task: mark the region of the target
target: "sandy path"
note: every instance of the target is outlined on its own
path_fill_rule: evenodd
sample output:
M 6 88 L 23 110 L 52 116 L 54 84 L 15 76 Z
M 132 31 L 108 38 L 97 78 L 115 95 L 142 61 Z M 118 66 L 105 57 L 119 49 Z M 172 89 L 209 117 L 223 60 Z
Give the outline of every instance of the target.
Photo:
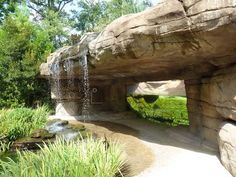
M 158 125 L 130 116 L 118 114 L 119 115 L 101 115 L 104 120 L 112 121 L 114 123 L 104 122 L 96 122 L 87 124 L 86 126 L 91 129 L 96 131 L 101 136 L 105 136 L 117 139 L 124 143 L 126 146 L 125 148 L 129 158 L 128 160 L 132 170 L 132 176 L 139 177 L 232 177 L 226 169 L 221 164 L 218 157 L 218 153 L 202 147 L 199 139 L 188 133 L 185 128 L 176 128 Z
M 218 157 L 218 152 L 211 151 L 203 147 L 201 147 L 200 142 L 197 142 L 197 138 L 190 135 L 182 129 L 179 129 L 162 126 L 158 126 L 147 122 L 142 120 L 127 119 L 127 120 L 124 119 L 117 122 L 124 124 L 129 125 L 133 128 L 137 129 L 140 133 L 140 140 L 151 149 L 154 156 L 154 163 L 150 167 L 146 169 L 135 177 L 232 177 L 229 173 L 221 164 Z

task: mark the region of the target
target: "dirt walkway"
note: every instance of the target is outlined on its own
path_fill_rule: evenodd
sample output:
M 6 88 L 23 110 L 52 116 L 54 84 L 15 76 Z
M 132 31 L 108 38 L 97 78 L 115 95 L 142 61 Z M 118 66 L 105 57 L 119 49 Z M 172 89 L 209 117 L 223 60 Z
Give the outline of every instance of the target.
M 221 164 L 218 158 L 218 153 L 207 149 L 201 146 L 199 139 L 188 133 L 187 129 L 183 128 L 175 128 L 154 124 L 144 120 L 138 119 L 126 114 L 109 115 L 101 114 L 95 118 L 99 119 L 101 115 L 101 120 L 108 120 L 114 123 L 96 121 L 92 123 L 87 123 L 87 127 L 96 131 L 99 135 L 117 139 L 125 144 L 126 153 L 128 154 L 128 161 L 131 166 L 132 172 L 132 176 L 139 177 L 232 177 Z

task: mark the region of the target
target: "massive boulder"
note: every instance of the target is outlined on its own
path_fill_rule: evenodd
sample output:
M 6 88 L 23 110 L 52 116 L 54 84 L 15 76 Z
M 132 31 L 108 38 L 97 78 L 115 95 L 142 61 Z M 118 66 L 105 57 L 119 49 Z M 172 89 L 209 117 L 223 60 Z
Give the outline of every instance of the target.
M 175 81 L 163 81 L 143 82 L 128 86 L 128 90 L 127 92 L 128 94 L 137 95 L 151 95 L 170 96 L 186 96 L 185 90 L 185 86 L 183 81 L 177 80 L 173 80 Z
M 219 142 L 219 147 L 221 156 L 221 160 L 224 165 L 229 172 L 234 176 L 236 176 L 236 136 L 235 138 L 236 130 L 236 124 L 231 122 L 224 122 L 221 126 L 220 128 L 218 140 Z
M 89 76 L 92 90 L 91 97 L 91 103 L 101 110 L 121 111 L 127 109 L 126 100 L 126 86 L 132 84 L 144 81 L 157 81 L 181 79 L 185 81 L 190 127 L 191 132 L 201 137 L 203 142 L 208 141 L 212 143 L 216 149 L 218 149 L 217 142 L 218 132 L 220 128 L 219 140 L 222 162 L 231 173 L 235 176 L 235 140 L 232 135 L 235 131 L 224 126 L 220 127 L 221 123 L 227 120 L 236 121 L 236 46 L 236 0 L 162 0 L 159 4 L 140 13 L 123 16 L 114 21 L 110 24 L 100 33 L 87 33 L 77 45 L 64 47 L 49 56 L 47 62 L 41 65 L 41 75 L 45 77 L 52 76 L 57 86 L 52 86 L 52 97 L 58 100 L 57 109 L 57 114 L 75 116 L 80 113 L 82 96 L 78 85 L 82 78 L 81 65 L 84 60 L 88 59 L 89 66 Z M 60 94 L 55 94 L 56 87 L 60 86 Z M 71 85 L 68 80 L 72 80 L 74 84 Z
M 210 75 L 213 71 L 231 64 L 235 62 L 236 52 L 235 48 L 236 44 L 236 32 L 235 27 L 236 17 L 236 1 L 232 0 L 181 0 L 165 0 L 159 4 L 145 11 L 135 14 L 126 15 L 114 21 L 105 28 L 95 39 L 88 42 L 88 55 L 91 66 L 90 71 L 90 78 L 97 80 L 116 79 L 118 78 L 132 82 L 152 80 L 183 79 L 192 79 Z M 47 63 L 57 58 L 60 53 L 65 53 L 64 58 L 75 58 L 80 51 L 74 45 L 70 50 L 58 51 L 50 56 Z M 80 70 L 78 65 L 75 65 L 75 74 L 80 78 Z M 45 71 L 49 65 L 43 64 L 40 70 Z M 49 75 L 50 72 L 42 72 L 42 75 Z

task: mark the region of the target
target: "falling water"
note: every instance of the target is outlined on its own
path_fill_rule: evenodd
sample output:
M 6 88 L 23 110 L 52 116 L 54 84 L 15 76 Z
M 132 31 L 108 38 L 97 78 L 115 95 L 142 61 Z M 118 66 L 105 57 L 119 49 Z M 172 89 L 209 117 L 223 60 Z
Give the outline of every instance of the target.
M 75 80 L 74 65 L 74 61 L 70 59 L 68 60 L 66 60 L 64 66 L 64 70 L 66 71 L 67 75 L 67 88 L 71 89 L 70 90 L 68 93 L 70 94 L 68 96 L 70 100 L 72 98 L 76 95 L 73 94 L 73 90 L 75 86 Z
M 55 86 L 56 90 L 55 89 L 55 93 L 57 100 L 59 100 L 60 101 L 62 97 L 61 87 L 60 76 L 60 65 L 59 61 L 57 61 L 51 65 L 51 69 L 52 81 Z
M 78 62 L 79 61 L 75 59 L 78 58 L 81 65 L 82 77 L 82 86 L 81 84 L 82 91 L 81 95 L 83 95 L 82 102 L 82 119 L 87 120 L 89 119 L 90 93 L 89 88 L 88 61 L 87 60 L 88 51 L 89 53 L 88 45 L 92 40 L 96 39 L 96 37 L 100 34 L 98 33 L 86 33 L 86 34 L 82 36 L 80 41 L 77 45 L 72 47 L 68 46 L 58 50 L 54 56 L 53 54 L 53 62 L 50 69 L 51 71 L 52 79 L 55 85 L 56 90 L 54 91 L 56 96 L 56 100 L 60 102 L 62 101 L 62 99 L 68 98 L 69 100 L 77 98 L 77 89 L 76 78 L 76 74 L 74 70 L 77 66 Z M 67 89 L 62 91 L 62 84 L 64 84 L 64 82 L 62 83 L 60 79 L 62 76 L 61 77 L 61 72 L 63 72 L 63 76 L 64 76 L 64 72 L 66 72 L 67 80 Z M 77 50 L 78 48 L 78 52 L 76 56 L 73 51 Z
M 89 83 L 88 66 L 87 60 L 87 56 L 86 54 L 81 57 L 82 61 L 82 66 L 83 76 L 82 80 L 83 86 L 83 94 L 84 94 L 82 106 L 82 116 L 84 120 L 88 120 L 89 118 L 89 112 L 90 98 Z

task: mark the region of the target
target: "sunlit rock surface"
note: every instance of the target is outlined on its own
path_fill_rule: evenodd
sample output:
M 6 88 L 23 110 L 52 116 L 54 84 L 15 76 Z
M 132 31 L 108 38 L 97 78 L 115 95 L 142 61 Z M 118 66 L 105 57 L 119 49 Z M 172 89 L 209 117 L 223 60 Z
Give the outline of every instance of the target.
M 89 77 L 91 84 L 91 97 L 90 103 L 94 105 L 93 109 L 102 110 L 123 111 L 127 109 L 127 104 L 125 100 L 127 93 L 127 85 L 134 84 L 146 81 L 154 81 L 173 80 L 177 79 L 184 80 L 185 84 L 190 125 L 190 131 L 202 138 L 202 142 L 207 141 L 214 144 L 218 150 L 218 143 L 217 138 L 221 123 L 226 120 L 236 121 L 236 80 L 235 76 L 236 70 L 236 0 L 162 0 L 159 4 L 145 11 L 136 14 L 132 14 L 121 17 L 111 23 L 100 34 L 94 33 L 86 34 L 77 45 L 64 47 L 58 50 L 49 56 L 47 62 L 41 65 L 41 76 L 46 77 L 52 77 L 55 81 L 59 79 L 62 91 L 62 95 L 57 95 L 52 85 L 52 97 L 60 102 L 57 104 L 58 114 L 63 114 L 76 115 L 80 113 L 81 103 L 80 101 L 83 97 L 80 92 L 79 87 L 68 87 L 68 69 L 67 61 L 72 60 L 73 64 L 69 70 L 73 70 L 73 83 L 79 83 L 82 77 L 81 73 L 81 56 L 87 55 L 89 66 Z M 228 162 L 221 160 L 227 168 L 229 163 L 234 168 L 233 161 L 229 160 Z M 55 65 L 58 69 L 56 75 L 52 72 Z
M 133 81 L 159 80 L 174 79 L 190 79 L 210 75 L 213 71 L 231 64 L 235 62 L 236 50 L 235 52 L 236 38 L 235 22 L 236 16 L 236 1 L 232 0 L 225 1 L 221 0 L 212 1 L 210 0 L 183 0 L 183 2 L 176 0 L 166 0 L 161 3 L 141 13 L 126 15 L 114 21 L 109 25 L 93 40 L 90 38 L 90 42 L 86 41 L 85 44 L 88 45 L 88 53 L 91 66 L 90 73 L 91 79 L 112 79 L 121 78 Z M 73 57 L 76 58 L 80 49 L 76 45 L 72 47 L 65 47 L 57 51 L 48 58 L 47 64 L 43 64 L 41 68 L 41 75 L 49 75 L 47 65 L 56 58 L 62 60 Z M 79 66 L 77 65 L 76 73 L 79 78 Z

